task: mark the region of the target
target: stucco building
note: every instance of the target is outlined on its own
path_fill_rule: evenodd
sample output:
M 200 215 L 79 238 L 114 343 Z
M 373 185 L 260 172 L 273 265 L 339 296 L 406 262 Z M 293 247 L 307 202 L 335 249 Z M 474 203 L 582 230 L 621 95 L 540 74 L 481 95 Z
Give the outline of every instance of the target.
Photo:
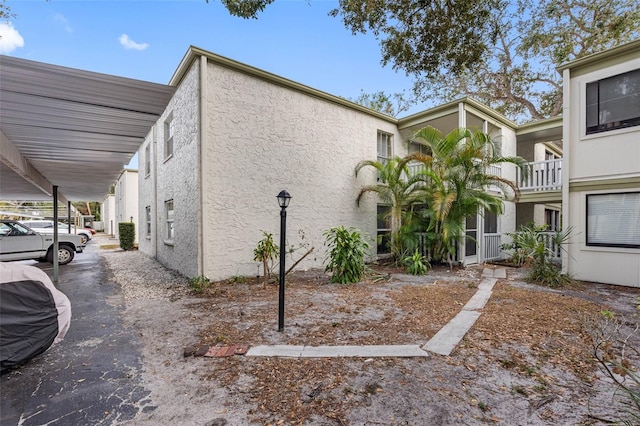
M 564 145 L 564 169 L 562 190 L 564 227 L 573 229 L 573 236 L 563 259 L 564 269 L 578 279 L 640 287 L 640 40 L 563 65 L 560 69 L 563 73 L 564 87 L 563 135 Z
M 568 255 L 563 258 L 563 269 L 579 279 L 640 287 L 640 100 L 640 41 L 562 66 L 565 81 L 564 116 L 518 125 L 468 97 L 397 120 L 341 98 L 191 46 L 170 81 L 176 92 L 162 116 L 151 129 L 139 151 L 139 249 L 187 276 L 205 275 L 212 279 L 257 274 L 259 264 L 253 260 L 253 249 L 264 231 L 279 234 L 279 210 L 275 196 L 284 188 L 293 196 L 288 212 L 288 244 L 315 246 L 315 251 L 299 268 L 321 267 L 325 254 L 323 232 L 337 225 L 360 228 L 372 241 L 372 258 L 380 254 L 375 243 L 376 236 L 388 231 L 378 218 L 385 208 L 369 196 L 357 206 L 355 201 L 360 188 L 377 180 L 373 170 L 354 176 L 355 165 L 366 158 L 382 160 L 422 149 L 410 139 L 415 131 L 430 124 L 445 133 L 457 127 L 481 129 L 497 141 L 504 156 L 518 155 L 530 161 L 528 177 L 522 176 L 509 164 L 490 171 L 517 182 L 522 193 L 518 203 L 505 202 L 501 217 L 479 214 L 466 222 L 469 239 L 461 242 L 457 260 L 465 265 L 505 257 L 499 245 L 509 242 L 507 234 L 528 221 L 547 225 L 551 230 L 574 227 Z M 588 120 L 606 116 L 605 112 L 594 113 L 589 103 L 598 82 L 625 84 L 625 109 L 630 115 L 621 126 L 613 119 L 594 130 Z M 605 203 L 615 203 L 629 215 L 620 214 L 618 233 L 625 241 L 599 241 L 601 232 L 611 235 L 612 227 L 594 229 L 594 209 Z
M 375 197 L 367 197 L 357 207 L 355 199 L 362 186 L 376 182 L 374 171 L 364 171 L 356 178 L 353 172 L 357 163 L 366 159 L 385 159 L 396 155 L 403 156 L 417 147 L 410 142 L 411 135 L 422 126 L 431 125 L 445 132 L 461 126 L 483 129 L 499 141 L 505 155 L 516 155 L 515 124 L 473 100 L 465 99 L 401 119 L 390 117 L 346 100 L 191 46 L 170 82 L 177 89 L 164 113 L 151 130 L 139 151 L 140 250 L 156 258 L 164 264 L 188 276 L 205 275 L 214 280 L 237 275 L 255 275 L 259 264 L 253 260 L 253 249 L 264 231 L 279 234 L 279 209 L 275 196 L 284 188 L 293 196 L 288 212 L 288 242 L 292 245 L 303 243 L 315 247 L 314 253 L 301 264 L 300 268 L 321 267 L 325 253 L 323 232 L 334 226 L 356 227 L 370 237 L 375 257 L 375 237 L 381 231 L 377 219 L 379 209 Z M 480 244 L 460 248 L 459 261 L 473 263 L 500 256 L 500 234 L 515 230 L 515 205 L 506 202 L 504 215 L 486 224 L 482 214 L 468 221 L 468 235 L 475 237 Z M 500 174 L 515 179 L 515 169 L 506 167 Z

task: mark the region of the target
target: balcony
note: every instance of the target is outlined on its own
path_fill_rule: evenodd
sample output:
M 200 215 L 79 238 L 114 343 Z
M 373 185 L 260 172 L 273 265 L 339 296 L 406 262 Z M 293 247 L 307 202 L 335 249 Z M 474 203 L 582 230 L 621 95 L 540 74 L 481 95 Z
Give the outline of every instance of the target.
M 548 160 L 528 163 L 525 167 L 525 174 L 518 168 L 516 175 L 516 181 L 521 192 L 520 202 L 536 202 L 540 203 L 551 202 L 560 202 L 562 199 L 562 176 L 561 172 L 562 164 L 562 159 Z
M 517 182 L 521 191 L 554 191 L 562 189 L 561 167 L 562 163 L 562 159 L 556 159 L 552 160 L 541 161 L 528 163 L 525 167 L 526 173 L 517 168 Z

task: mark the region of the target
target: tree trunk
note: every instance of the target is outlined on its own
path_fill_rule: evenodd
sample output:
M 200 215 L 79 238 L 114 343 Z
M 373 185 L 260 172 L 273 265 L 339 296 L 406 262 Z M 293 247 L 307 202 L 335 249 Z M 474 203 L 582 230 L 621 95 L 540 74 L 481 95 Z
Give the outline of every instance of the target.
M 268 259 L 264 258 L 266 259 L 263 259 L 263 270 L 264 274 L 263 279 L 263 289 L 266 289 L 269 277 L 268 274 Z

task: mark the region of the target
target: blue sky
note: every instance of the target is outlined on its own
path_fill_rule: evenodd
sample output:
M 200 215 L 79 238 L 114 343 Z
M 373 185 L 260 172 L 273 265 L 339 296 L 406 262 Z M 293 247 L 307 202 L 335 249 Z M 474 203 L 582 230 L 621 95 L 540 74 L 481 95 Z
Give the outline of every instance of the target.
M 0 41 L 0 53 L 32 60 L 167 84 L 190 44 L 345 98 L 356 98 L 361 91 L 370 92 L 381 90 L 390 93 L 406 91 L 409 95 L 413 82 L 402 73 L 395 73 L 390 66 L 382 68 L 379 43 L 371 34 L 354 36 L 343 25 L 341 19 L 328 16 L 328 12 L 337 5 L 337 1 L 321 0 L 279 0 L 267 7 L 257 20 L 247 20 L 230 16 L 218 0 L 146 1 L 124 0 L 117 1 L 83 0 L 6 0 L 16 16 L 11 22 L 12 29 L 2 24 L 3 37 Z M 7 37 L 7 30 L 14 33 L 12 37 Z
M 231 16 L 218 0 L 158 0 L 154 1 L 126 0 L 6 0 L 16 17 L 0 24 L 0 53 L 41 62 L 167 84 L 190 45 L 198 47 L 262 69 L 329 93 L 351 99 L 356 98 L 363 90 L 368 93 L 382 90 L 387 93 L 404 92 L 410 97 L 413 81 L 402 72 L 394 72 L 390 66 L 382 67 L 379 43 L 372 34 L 354 36 L 343 25 L 341 19 L 328 16 L 328 12 L 339 4 L 335 0 L 277 0 L 255 19 L 247 20 Z M 416 105 L 403 116 L 425 109 L 425 105 Z M 137 157 L 127 166 L 137 169 Z

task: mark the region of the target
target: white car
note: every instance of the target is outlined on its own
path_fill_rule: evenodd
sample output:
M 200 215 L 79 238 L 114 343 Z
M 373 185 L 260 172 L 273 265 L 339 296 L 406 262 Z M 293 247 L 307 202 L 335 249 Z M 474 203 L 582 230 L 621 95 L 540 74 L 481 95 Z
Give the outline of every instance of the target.
M 0 222 L 0 261 L 33 260 L 53 262 L 53 235 L 38 233 L 17 221 L 1 219 Z M 58 236 L 58 258 L 59 264 L 63 265 L 72 261 L 76 252 L 80 254 L 83 250 L 82 237 L 78 235 L 60 233 Z
M 54 234 L 54 220 L 23 220 L 19 222 L 27 226 L 37 232 L 43 234 Z M 83 228 L 77 228 L 71 224 L 71 234 L 75 234 L 81 236 L 83 240 L 82 244 L 85 245 L 92 237 L 91 231 Z M 58 233 L 69 233 L 69 226 L 61 222 L 58 222 Z

